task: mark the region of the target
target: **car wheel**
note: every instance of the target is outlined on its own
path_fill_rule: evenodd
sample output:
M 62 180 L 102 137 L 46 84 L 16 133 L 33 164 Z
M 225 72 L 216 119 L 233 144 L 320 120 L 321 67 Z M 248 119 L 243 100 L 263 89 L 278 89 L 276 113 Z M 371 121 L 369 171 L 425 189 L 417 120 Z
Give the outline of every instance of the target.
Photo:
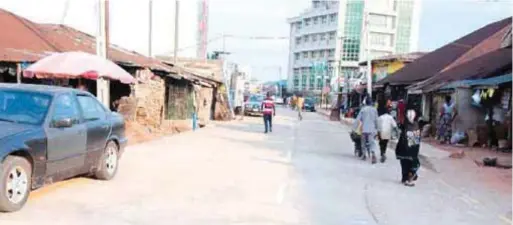
M 25 204 L 28 198 L 31 188 L 31 176 L 32 166 L 25 158 L 16 156 L 7 156 L 3 163 L 1 167 L 0 180 L 0 211 L 5 212 L 12 212 L 20 210 Z
M 101 158 L 100 159 L 98 168 L 95 173 L 95 177 L 98 179 L 103 180 L 111 180 L 116 174 L 118 169 L 119 159 L 119 149 L 115 142 L 110 141 L 106 146 L 103 154 Z

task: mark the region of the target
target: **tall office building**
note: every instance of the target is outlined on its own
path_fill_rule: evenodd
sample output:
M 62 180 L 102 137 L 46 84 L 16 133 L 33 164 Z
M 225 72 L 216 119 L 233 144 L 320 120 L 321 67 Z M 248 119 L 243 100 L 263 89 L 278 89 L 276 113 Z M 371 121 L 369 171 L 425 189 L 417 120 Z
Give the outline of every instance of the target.
M 368 59 L 368 54 L 371 59 L 390 54 L 416 51 L 417 46 L 420 5 L 420 0 L 352 0 L 328 1 L 313 0 L 311 7 L 299 15 L 288 20 L 290 27 L 290 36 L 288 76 L 288 86 L 291 91 L 307 91 L 320 92 L 325 86 L 331 86 L 331 89 L 336 88 L 342 80 L 348 81 L 352 77 L 358 73 L 358 63 Z M 343 86 L 348 83 L 344 82 L 339 85 Z

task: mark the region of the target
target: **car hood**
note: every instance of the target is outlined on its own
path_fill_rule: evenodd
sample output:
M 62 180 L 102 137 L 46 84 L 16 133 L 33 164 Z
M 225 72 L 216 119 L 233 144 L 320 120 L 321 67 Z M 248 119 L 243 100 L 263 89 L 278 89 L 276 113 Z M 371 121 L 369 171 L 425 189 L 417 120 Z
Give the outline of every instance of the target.
M 0 133 L 0 140 L 10 136 L 14 135 L 27 131 L 34 129 L 35 127 L 31 125 L 15 123 L 7 122 L 0 121 L 0 128 L 1 126 Z
M 261 105 L 262 103 L 263 102 L 259 102 L 251 101 L 252 102 L 247 102 L 244 104 L 255 105 Z

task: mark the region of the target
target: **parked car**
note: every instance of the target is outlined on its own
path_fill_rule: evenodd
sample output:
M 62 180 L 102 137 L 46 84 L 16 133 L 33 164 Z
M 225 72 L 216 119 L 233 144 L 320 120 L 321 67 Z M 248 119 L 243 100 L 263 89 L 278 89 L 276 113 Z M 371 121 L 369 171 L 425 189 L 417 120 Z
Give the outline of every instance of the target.
M 315 107 L 316 101 L 315 103 L 315 99 L 310 98 L 306 98 L 303 106 L 303 109 L 307 111 L 314 112 L 316 111 Z
M 244 113 L 246 115 L 263 115 L 261 109 L 262 103 L 264 100 L 264 96 L 262 95 L 251 95 L 248 100 L 249 101 L 245 102 Z
M 39 85 L 17 84 L 0 84 L 0 211 L 7 212 L 17 211 L 22 208 L 28 198 L 30 191 L 41 187 L 45 184 L 81 175 L 91 175 L 100 180 L 110 180 L 116 175 L 118 168 L 118 161 L 122 154 L 127 141 L 125 134 L 125 125 L 122 116 L 107 109 L 92 95 L 83 91 L 67 88 Z

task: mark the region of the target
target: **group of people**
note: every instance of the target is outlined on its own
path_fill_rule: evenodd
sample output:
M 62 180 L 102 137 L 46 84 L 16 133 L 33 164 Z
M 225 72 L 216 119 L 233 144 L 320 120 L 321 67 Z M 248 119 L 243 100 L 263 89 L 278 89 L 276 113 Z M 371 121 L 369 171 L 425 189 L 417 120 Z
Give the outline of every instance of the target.
M 401 181 L 405 186 L 413 186 L 418 177 L 417 171 L 420 166 L 419 158 L 419 154 L 421 134 L 421 129 L 418 122 L 418 117 L 412 105 L 406 105 L 404 112 L 404 120 L 397 124 L 396 120 L 391 116 L 388 111 L 379 116 L 376 108 L 373 104 L 371 97 L 366 97 L 364 101 L 364 106 L 360 111 L 353 125 L 353 130 L 350 135 L 355 144 L 355 152 L 361 159 L 366 160 L 369 156 L 373 164 L 377 163 L 377 158 L 375 153 L 376 145 L 376 138 L 379 142 L 380 152 L 380 160 L 383 164 L 386 160 L 386 152 L 389 140 L 393 137 L 393 132 L 399 130 L 399 139 L 396 148 L 396 158 L 400 161 L 402 178 Z

